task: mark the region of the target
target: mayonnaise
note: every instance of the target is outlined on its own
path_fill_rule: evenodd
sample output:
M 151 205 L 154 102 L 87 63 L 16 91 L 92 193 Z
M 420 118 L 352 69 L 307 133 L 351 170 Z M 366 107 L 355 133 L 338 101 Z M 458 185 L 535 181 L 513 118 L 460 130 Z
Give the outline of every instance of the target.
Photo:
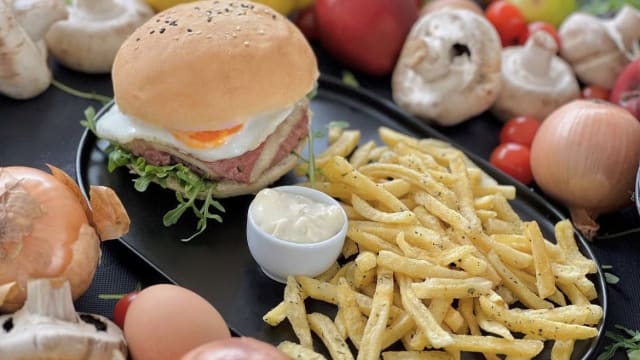
M 344 223 L 340 207 L 336 205 L 320 203 L 304 196 L 271 189 L 263 189 L 258 193 L 253 201 L 251 214 L 256 225 L 266 232 L 280 239 L 298 243 L 314 243 L 329 239 L 340 231 Z

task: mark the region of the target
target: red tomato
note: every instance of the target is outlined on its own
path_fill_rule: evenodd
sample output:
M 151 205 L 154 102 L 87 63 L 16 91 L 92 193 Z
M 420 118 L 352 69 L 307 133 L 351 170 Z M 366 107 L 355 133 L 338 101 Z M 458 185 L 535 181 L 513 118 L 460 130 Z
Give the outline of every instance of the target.
M 532 183 L 533 177 L 530 165 L 530 152 L 529 148 L 523 145 L 515 143 L 507 143 L 503 144 L 500 144 L 492 153 L 490 157 L 491 164 L 524 184 Z
M 138 291 L 134 291 L 124 295 L 116 304 L 112 316 L 113 321 L 117 325 L 122 329 L 124 329 L 124 322 L 127 310 L 130 304 L 138 295 Z
M 556 29 L 554 26 L 548 23 L 540 21 L 536 21 L 529 24 L 525 33 L 519 40 L 519 44 L 523 45 L 525 44 L 530 35 L 538 31 L 544 31 L 550 34 L 554 39 L 557 45 L 559 52 L 561 45 L 561 41 Z
M 509 143 L 515 143 L 530 147 L 537 131 L 540 125 L 540 122 L 534 118 L 526 116 L 519 116 L 507 121 L 501 130 L 500 135 L 500 144 Z
M 527 24 L 525 18 L 516 6 L 505 1 L 500 0 L 492 2 L 486 9 L 484 14 L 496 29 L 501 39 L 503 47 L 519 44 L 519 39 L 527 33 Z
M 597 85 L 588 85 L 583 88 L 580 96 L 584 99 L 592 99 L 609 100 L 610 93 L 608 90 Z
M 298 12 L 296 16 L 294 21 L 296 25 L 301 31 L 309 41 L 315 40 L 317 36 L 316 23 L 315 15 L 313 6 L 305 9 Z

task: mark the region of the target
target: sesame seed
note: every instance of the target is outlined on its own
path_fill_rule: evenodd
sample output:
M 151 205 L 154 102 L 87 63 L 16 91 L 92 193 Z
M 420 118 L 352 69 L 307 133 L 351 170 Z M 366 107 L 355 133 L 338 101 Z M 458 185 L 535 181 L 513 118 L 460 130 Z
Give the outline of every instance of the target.
M 164 28 L 160 28 L 159 33 L 162 34 L 164 33 L 166 29 Z
M 248 47 L 250 45 L 249 41 L 244 41 L 243 45 L 246 47 Z
M 153 30 L 148 34 L 154 34 L 155 32 L 155 30 Z
M 192 32 L 192 29 L 188 28 L 187 31 L 188 32 Z

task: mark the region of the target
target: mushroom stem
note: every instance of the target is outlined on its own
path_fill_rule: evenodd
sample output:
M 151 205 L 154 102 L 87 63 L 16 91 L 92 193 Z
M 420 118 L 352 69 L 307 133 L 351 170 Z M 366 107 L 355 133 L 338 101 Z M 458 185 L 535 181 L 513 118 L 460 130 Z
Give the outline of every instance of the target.
M 548 77 L 551 64 L 551 62 L 555 56 L 557 50 L 557 46 L 553 38 L 547 33 L 542 31 L 538 31 L 531 36 L 527 41 L 520 57 L 522 68 L 527 70 L 531 74 L 537 77 Z
M 640 12 L 629 5 L 625 5 L 618 13 L 611 22 L 611 25 L 619 35 L 623 46 L 626 51 L 629 51 L 633 49 L 634 43 L 640 39 L 640 16 Z
M 446 55 L 448 55 L 444 48 L 441 40 L 433 37 L 423 37 L 409 40 L 407 46 L 407 59 L 409 67 L 420 73 L 425 81 L 430 81 L 439 78 L 447 73 L 450 65 Z
M 68 322 L 77 322 L 77 315 L 74 307 L 69 283 L 65 281 L 46 280 L 42 280 L 32 281 L 28 282 L 27 289 L 28 295 L 24 307 L 29 313 Z

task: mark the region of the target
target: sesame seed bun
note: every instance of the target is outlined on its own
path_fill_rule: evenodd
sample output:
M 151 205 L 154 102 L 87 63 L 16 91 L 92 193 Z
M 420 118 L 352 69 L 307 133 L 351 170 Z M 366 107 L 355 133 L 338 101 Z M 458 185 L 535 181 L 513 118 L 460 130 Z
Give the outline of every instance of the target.
M 318 75 L 315 55 L 301 32 L 287 19 L 268 7 L 248 1 L 207 0 L 178 5 L 156 15 L 138 29 L 124 42 L 115 59 L 112 71 L 115 100 L 122 112 L 139 120 L 169 129 L 188 131 L 217 130 L 239 124 L 255 114 L 284 108 L 300 99 L 312 90 Z

